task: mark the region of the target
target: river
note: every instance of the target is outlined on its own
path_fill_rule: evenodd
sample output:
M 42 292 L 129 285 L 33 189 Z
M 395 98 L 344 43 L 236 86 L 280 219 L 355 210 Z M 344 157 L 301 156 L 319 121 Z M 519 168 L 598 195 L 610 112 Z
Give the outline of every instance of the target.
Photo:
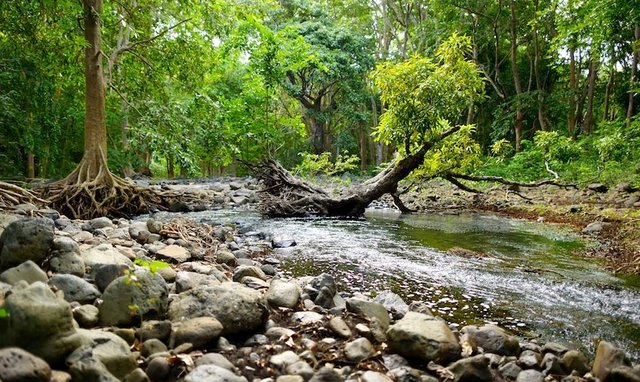
M 297 246 L 275 251 L 284 272 L 293 276 L 316 275 L 325 272 L 333 274 L 343 291 L 369 293 L 389 289 L 403 297 L 407 303 L 418 299 L 427 303 L 435 314 L 460 327 L 467 324 L 494 323 L 528 339 L 559 342 L 593 354 L 598 340 L 605 339 L 618 345 L 636 362 L 640 360 L 640 277 L 618 277 L 604 271 L 597 261 L 576 256 L 574 252 L 590 245 L 575 234 L 552 225 L 477 213 L 454 215 L 427 214 L 407 215 L 390 210 L 369 210 L 364 218 L 352 220 L 324 219 L 265 219 L 253 210 L 219 210 L 186 214 L 197 221 L 215 224 L 237 223 L 244 230 L 264 233 L 277 240 L 295 239 Z M 450 248 L 461 248 L 480 253 L 481 257 L 451 254 Z

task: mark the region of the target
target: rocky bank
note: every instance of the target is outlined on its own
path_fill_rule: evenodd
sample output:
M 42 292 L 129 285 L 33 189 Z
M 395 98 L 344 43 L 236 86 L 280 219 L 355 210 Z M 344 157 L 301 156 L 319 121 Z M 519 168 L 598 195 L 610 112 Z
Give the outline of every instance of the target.
M 70 220 L 52 211 L 24 207 L 20 211 L 34 217 L 0 214 L 0 342 L 0 380 L 5 382 L 24 381 L 227 381 L 328 382 L 348 380 L 369 382 L 496 381 L 640 381 L 640 366 L 631 363 L 624 353 L 608 342 L 599 342 L 594 359 L 555 343 L 524 342 L 496 326 L 467 326 L 459 330 L 433 315 L 423 303 L 408 304 L 388 290 L 373 297 L 337 290 L 336 281 L 329 274 L 287 279 L 279 270 L 279 260 L 270 256 L 271 248 L 296 245 L 294 241 L 278 242 L 257 233 L 240 234 L 233 226 L 201 225 L 184 220 L 165 222 L 151 218 L 134 220 L 101 218 L 85 221 Z M 229 207 L 251 201 L 254 183 L 221 186 L 216 205 Z

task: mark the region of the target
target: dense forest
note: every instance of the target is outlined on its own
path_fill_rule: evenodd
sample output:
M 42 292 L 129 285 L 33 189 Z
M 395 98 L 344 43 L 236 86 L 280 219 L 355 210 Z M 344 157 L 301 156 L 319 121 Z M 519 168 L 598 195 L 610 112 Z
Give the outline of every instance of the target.
M 434 176 L 445 170 L 508 177 L 524 181 L 557 176 L 570 182 L 640 183 L 640 73 L 640 6 L 636 1 L 610 0 L 559 1 L 459 0 L 345 0 L 218 1 L 106 0 L 99 11 L 89 7 L 100 25 L 101 47 L 97 52 L 104 87 L 108 166 L 115 174 L 167 177 L 244 173 L 237 160 L 256 161 L 267 156 L 306 172 L 373 172 L 400 151 L 397 135 L 409 133 L 387 128 L 394 122 L 386 110 L 411 94 L 393 88 L 393 83 L 419 81 L 422 57 L 435 58 L 452 37 L 460 42 L 458 48 L 483 81 L 470 97 L 450 96 L 458 90 L 441 85 L 428 101 L 436 109 L 455 101 L 451 124 L 468 125 L 466 139 L 427 156 L 419 175 Z M 18 0 L 0 2 L 0 175 L 4 178 L 62 178 L 72 171 L 83 157 L 85 102 L 86 3 L 68 0 Z M 416 106 L 406 101 L 403 110 Z

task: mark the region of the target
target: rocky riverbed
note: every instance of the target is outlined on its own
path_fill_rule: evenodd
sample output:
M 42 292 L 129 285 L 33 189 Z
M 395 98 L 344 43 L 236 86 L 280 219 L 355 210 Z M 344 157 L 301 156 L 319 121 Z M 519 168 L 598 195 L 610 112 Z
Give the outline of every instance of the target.
M 273 381 L 286 382 L 359 380 L 368 382 L 407 381 L 640 381 L 640 366 L 632 364 L 622 351 L 602 340 L 593 359 L 558 343 L 526 342 L 493 325 L 457 327 L 433 316 L 424 303 L 414 302 L 409 305 L 389 290 L 373 297 L 347 290 L 339 291 L 331 275 L 286 278 L 271 250 L 296 244 L 249 232 L 241 233 L 234 225 L 198 224 L 185 220 L 161 221 L 150 218 L 128 220 L 103 218 L 86 221 L 69 220 L 53 211 L 22 206 L 21 215 L 0 215 L 0 352 L 0 381 Z M 230 183 L 214 183 L 201 189 L 216 205 L 175 206 L 175 211 L 205 208 L 229 208 L 254 201 L 255 182 L 238 180 Z

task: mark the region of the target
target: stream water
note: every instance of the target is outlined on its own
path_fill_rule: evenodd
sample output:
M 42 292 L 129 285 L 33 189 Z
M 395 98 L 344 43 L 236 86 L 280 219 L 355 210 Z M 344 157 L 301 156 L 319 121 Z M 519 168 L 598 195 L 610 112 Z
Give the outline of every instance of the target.
M 315 275 L 324 272 L 332 273 L 344 290 L 366 293 L 390 289 L 408 302 L 418 300 L 426 302 L 435 314 L 456 325 L 495 323 L 524 337 L 564 343 L 592 354 L 599 338 L 616 343 L 635 361 L 640 361 L 640 277 L 621 278 L 605 272 L 595 260 L 578 257 L 572 253 L 588 245 L 574 234 L 550 225 L 482 214 L 440 215 L 435 214 L 403 215 L 387 210 L 369 210 L 365 218 L 353 220 L 311 219 L 263 219 L 256 211 L 220 210 L 188 214 L 198 221 L 220 224 L 237 223 L 244 229 L 266 233 L 276 240 L 293 239 L 298 243 L 295 247 L 277 250 L 274 254 L 282 260 L 281 269 L 294 276 Z M 447 251 L 455 246 L 486 255 L 482 257 L 456 255 Z

